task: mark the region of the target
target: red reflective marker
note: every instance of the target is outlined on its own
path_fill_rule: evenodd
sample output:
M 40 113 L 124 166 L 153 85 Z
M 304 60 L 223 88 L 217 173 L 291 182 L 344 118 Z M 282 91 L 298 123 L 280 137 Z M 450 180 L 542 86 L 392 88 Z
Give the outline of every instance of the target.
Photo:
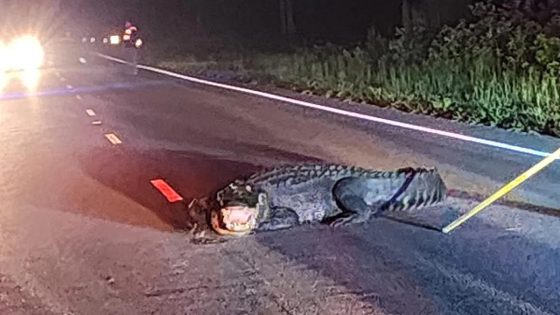
M 160 191 L 162 195 L 164 195 L 169 202 L 174 203 L 172 202 L 182 201 L 183 199 L 176 191 L 163 180 L 161 179 L 155 179 L 157 180 L 152 180 L 150 181 L 153 186 Z

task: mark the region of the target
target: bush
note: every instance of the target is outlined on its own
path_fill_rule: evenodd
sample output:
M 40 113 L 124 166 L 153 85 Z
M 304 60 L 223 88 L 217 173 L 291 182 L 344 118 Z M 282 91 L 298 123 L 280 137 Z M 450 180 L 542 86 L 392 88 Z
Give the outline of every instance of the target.
M 436 34 L 420 28 L 415 28 L 409 32 L 398 28 L 395 38 L 390 40 L 384 39 L 372 28 L 368 33 L 367 41 L 352 48 L 344 48 L 331 45 L 301 49 L 295 53 L 270 55 L 254 54 L 241 58 L 241 67 L 255 76 L 271 75 L 279 82 L 292 84 L 309 91 L 333 97 L 390 106 L 402 110 L 444 117 L 471 123 L 490 125 L 521 131 L 531 131 L 560 136 L 560 88 L 557 83 L 560 69 L 560 15 L 551 14 L 538 21 L 514 9 L 498 6 L 488 2 L 481 2 L 471 6 L 471 17 L 453 26 L 443 26 Z
M 542 25 L 520 13 L 487 3 L 477 3 L 471 7 L 472 16 L 470 21 L 463 20 L 454 27 L 444 26 L 436 35 L 417 28 L 408 33 L 398 28 L 395 40 L 385 41 L 372 28 L 365 43 L 353 49 L 339 49 L 329 46 L 304 50 L 288 57 L 270 57 L 267 64 L 261 64 L 261 68 L 273 74 L 279 79 L 325 95 L 373 103 L 389 104 L 397 109 L 445 117 L 473 123 L 497 126 L 520 131 L 535 131 L 560 136 L 560 89 L 557 78 L 560 73 L 560 40 L 555 33 L 558 17 L 554 16 Z

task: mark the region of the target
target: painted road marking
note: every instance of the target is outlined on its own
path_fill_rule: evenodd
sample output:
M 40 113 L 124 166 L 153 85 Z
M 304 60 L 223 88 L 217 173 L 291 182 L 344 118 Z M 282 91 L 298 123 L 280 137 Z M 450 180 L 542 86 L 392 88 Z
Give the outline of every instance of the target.
M 60 77 L 60 72 L 57 71 L 56 73 L 55 71 L 55 75 L 58 77 Z
M 96 113 L 91 109 L 87 109 L 86 111 L 87 115 L 91 117 L 96 116 Z
M 196 78 L 153 67 L 138 64 L 138 68 L 180 79 L 197 83 L 257 96 L 295 105 L 311 108 L 340 115 L 379 123 L 393 126 L 437 135 L 455 139 L 489 146 L 526 154 L 542 157 L 548 157 L 551 153 L 523 147 L 486 139 L 479 138 L 432 128 L 402 122 L 359 113 L 335 108 L 273 94 L 249 89 L 206 80 Z M 129 62 L 103 54 L 97 53 L 97 55 L 105 59 L 120 63 L 129 64 Z
M 71 85 L 67 85 L 65 86 L 69 89 L 73 89 L 73 86 Z
M 64 82 L 67 80 L 63 77 L 62 77 L 59 79 L 63 82 Z
M 105 134 L 105 136 L 111 143 L 115 145 L 120 144 L 123 142 L 113 133 L 107 133 L 109 134 Z
M 160 191 L 161 194 L 171 203 L 183 200 L 182 196 L 177 193 L 173 188 L 162 179 L 155 179 L 157 180 L 152 180 L 150 181 L 153 186 Z
M 90 124 L 95 125 L 100 125 L 103 123 L 101 121 L 97 120 L 95 121 L 94 121 Z
M 87 63 L 87 60 L 85 58 L 81 57 L 80 56 L 79 61 L 80 63 L 85 64 Z
M 82 100 L 82 96 L 80 95 L 76 95 L 76 97 L 78 100 Z

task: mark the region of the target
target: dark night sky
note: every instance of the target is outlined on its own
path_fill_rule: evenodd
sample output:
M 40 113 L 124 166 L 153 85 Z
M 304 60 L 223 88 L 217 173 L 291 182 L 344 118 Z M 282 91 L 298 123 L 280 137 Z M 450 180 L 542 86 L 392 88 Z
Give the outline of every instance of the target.
M 66 12 L 72 12 L 75 18 L 78 14 L 85 25 L 93 29 L 122 25 L 125 18 L 131 18 L 146 30 L 161 32 L 168 30 L 173 25 L 187 33 L 194 29 L 196 12 L 200 12 L 205 30 L 216 35 L 232 33 L 247 37 L 263 34 L 270 36 L 278 35 L 280 19 L 278 12 L 278 0 L 168 0 L 164 1 L 148 0 L 143 1 L 135 0 L 99 0 L 95 1 L 79 0 L 63 0 Z M 296 0 L 295 4 L 296 22 L 298 33 L 307 37 L 324 37 L 331 40 L 345 39 L 350 40 L 360 39 L 364 36 L 368 26 L 374 24 L 387 33 L 391 33 L 400 17 L 399 1 L 367 0 Z
M 28 21 L 33 19 L 18 17 L 50 13 L 39 25 L 62 31 L 73 30 L 76 36 L 81 36 L 85 33 L 98 36 L 123 26 L 125 19 L 132 19 L 141 29 L 145 37 L 158 38 L 174 36 L 180 40 L 188 40 L 195 34 L 211 34 L 222 38 L 261 41 L 271 41 L 280 40 L 280 18 L 277 0 L 97 0 L 0 0 L 2 8 L 1 16 L 17 16 L 19 21 Z M 328 41 L 342 43 L 363 40 L 369 26 L 373 25 L 385 35 L 392 35 L 395 27 L 400 23 L 400 0 L 294 0 L 296 28 L 301 39 L 324 39 Z M 467 0 L 437 0 L 452 6 L 457 2 L 463 2 Z M 21 15 L 8 13 L 7 7 L 12 8 L 11 12 L 17 12 Z M 196 24 L 197 15 L 202 23 Z

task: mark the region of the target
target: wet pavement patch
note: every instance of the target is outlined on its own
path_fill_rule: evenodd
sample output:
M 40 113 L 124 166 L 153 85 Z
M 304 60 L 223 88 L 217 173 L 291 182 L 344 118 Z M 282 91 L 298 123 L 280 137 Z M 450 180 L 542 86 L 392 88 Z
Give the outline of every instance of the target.
M 88 152 L 80 155 L 80 164 L 85 173 L 100 183 L 128 197 L 151 211 L 174 229 L 184 230 L 188 228 L 186 206 L 194 198 L 199 198 L 219 189 L 235 178 L 247 175 L 261 168 L 252 164 L 219 159 L 200 154 L 187 152 L 163 150 L 151 150 L 143 151 L 122 147 L 117 150 L 109 150 L 101 148 L 92 149 Z M 179 194 L 184 198 L 184 202 L 170 203 L 151 185 L 150 181 L 157 178 L 164 179 Z M 109 211 L 119 211 L 117 208 Z

